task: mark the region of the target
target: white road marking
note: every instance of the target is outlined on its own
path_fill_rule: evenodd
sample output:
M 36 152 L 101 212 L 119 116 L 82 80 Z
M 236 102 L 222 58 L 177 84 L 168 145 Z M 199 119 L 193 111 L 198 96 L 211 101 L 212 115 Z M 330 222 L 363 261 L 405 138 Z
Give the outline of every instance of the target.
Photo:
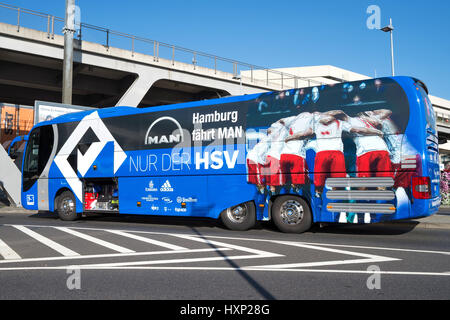
M 231 260 L 250 259 L 260 258 L 279 257 L 283 256 L 283 255 L 260 250 L 245 247 L 216 241 L 211 241 L 203 238 L 193 237 L 188 235 L 172 234 L 168 234 L 168 235 L 181 238 L 192 241 L 202 242 L 212 246 L 219 247 L 224 247 L 229 249 L 247 252 L 252 254 L 248 255 L 228 256 L 215 257 L 197 258 L 171 259 L 164 260 L 142 261 L 113 263 L 96 264 L 86 265 L 83 266 L 108 267 L 135 266 L 142 265 L 164 264 L 181 263 L 203 262 Z
M 208 240 L 206 239 L 188 235 L 176 234 L 169 234 L 169 235 L 193 241 L 201 242 L 206 243 L 210 245 L 215 246 L 227 247 L 231 249 L 247 252 L 257 255 L 261 257 L 280 257 L 284 256 L 284 255 L 273 253 L 266 251 L 235 245 L 222 242 Z
M 318 246 L 337 247 L 351 248 L 366 249 L 375 250 L 394 251 L 409 252 L 424 253 L 437 254 L 450 255 L 450 251 L 445 251 L 423 250 L 416 249 L 398 248 L 381 247 L 352 245 L 340 244 L 321 243 L 317 242 L 315 243 L 305 242 L 300 242 L 281 240 L 262 239 L 256 238 L 233 237 L 219 236 L 204 236 L 213 239 L 236 240 L 241 240 L 259 242 L 271 242 L 269 243 L 283 242 L 296 243 L 314 245 Z M 148 233 L 143 231 L 132 231 L 134 232 L 143 233 Z M 191 235 L 194 237 L 200 237 L 197 235 Z
M 70 234 L 88 241 L 92 242 L 96 244 L 110 249 L 121 253 L 134 253 L 135 251 L 119 246 L 103 240 L 93 237 L 65 227 L 53 227 L 56 229 Z
M 374 263 L 384 262 L 391 261 L 397 261 L 402 259 L 379 256 L 370 254 L 358 253 L 346 250 L 334 249 L 294 242 L 280 241 L 270 241 L 273 243 L 304 248 L 309 249 L 330 252 L 340 254 L 361 257 L 365 259 L 334 260 L 330 261 L 311 262 L 305 263 L 300 263 L 278 264 L 274 265 L 252 266 L 256 267 L 274 269 L 295 268 L 334 265 L 351 264 Z
M 143 256 L 160 255 L 171 254 L 176 254 L 197 253 L 201 252 L 224 251 L 232 250 L 228 248 L 207 248 L 205 249 L 189 249 L 176 251 L 172 250 L 157 251 L 143 252 L 125 253 L 107 254 L 85 255 L 66 257 L 53 257 L 33 258 L 13 260 L 0 260 L 0 264 L 9 264 L 19 262 L 23 263 L 26 262 L 52 261 L 65 260 L 93 259 L 104 258 L 113 258 L 124 257 Z M 8 269 L 6 268 L 0 268 L 0 271 Z
M 15 225 L 12 227 L 14 227 L 19 230 L 38 241 L 52 249 L 56 251 L 64 256 L 68 257 L 73 256 L 78 256 L 80 255 L 76 252 L 59 244 L 48 238 L 43 236 L 24 226 L 20 225 Z
M 420 253 L 439 254 L 446 255 L 450 255 L 450 252 L 446 251 L 421 250 L 415 249 L 398 248 L 380 247 L 367 246 L 347 245 L 334 244 L 324 243 L 318 243 L 298 242 L 290 242 L 293 243 L 297 243 L 314 245 L 318 246 L 337 247 L 353 248 L 360 249 L 378 250 L 389 251 L 411 252 Z M 269 240 L 269 241 L 273 241 L 274 240 Z
M 227 256 L 217 257 L 195 258 L 169 259 L 165 260 L 136 261 L 132 262 L 109 263 L 81 265 L 80 267 L 86 266 L 91 267 L 114 267 L 146 265 L 163 264 L 185 263 L 200 262 L 220 261 L 229 260 L 251 259 L 260 258 L 265 258 L 265 256 L 255 255 L 243 255 L 241 256 Z M 221 251 L 220 249 L 216 251 Z
M 187 250 L 187 248 L 175 245 L 160 241 L 140 236 L 131 233 L 115 230 L 105 230 L 111 233 L 125 237 L 131 238 L 136 240 L 152 244 L 158 246 L 173 250 Z
M 189 270 L 194 271 L 244 271 L 267 272 L 288 272 L 311 273 L 328 273 L 351 274 L 373 274 L 373 271 L 361 270 L 317 269 L 280 269 L 272 268 L 272 269 L 249 267 L 189 267 L 185 266 L 181 267 L 147 266 L 105 266 L 101 267 L 97 265 L 81 265 L 83 266 L 76 266 L 83 270 L 161 270 L 166 270 L 185 271 Z M 450 273 L 444 272 L 419 272 L 397 271 L 385 271 L 381 270 L 376 274 L 393 275 L 416 276 L 450 276 Z M 19 271 L 42 270 L 64 270 L 75 265 L 66 265 L 68 266 L 48 267 L 21 267 L 1 268 L 0 271 Z
M 424 253 L 437 254 L 450 255 L 450 251 L 443 251 L 423 250 L 403 248 L 378 247 L 370 246 L 363 246 L 340 244 L 321 243 L 319 242 L 314 243 L 306 242 L 297 242 L 293 241 L 292 243 L 298 243 L 322 246 L 366 249 L 375 250 L 394 251 L 409 252 Z M 276 240 L 256 238 L 240 237 L 221 236 L 207 235 L 185 234 L 173 234 L 161 232 L 146 231 L 134 230 L 117 230 L 117 231 L 137 233 L 139 234 L 160 235 L 179 236 L 183 236 L 195 238 L 205 237 L 213 239 L 233 240 L 237 240 L 259 242 L 270 242 L 268 243 L 287 240 Z M 72 229 L 92 231 L 105 231 L 105 229 L 95 228 L 91 228 L 77 227 Z M 54 226 L 36 225 L 23 225 L 25 226 L 37 228 L 54 228 Z M 5 224 L 2 226 L 14 226 L 9 224 Z
M 352 263 L 359 263 L 364 264 L 376 262 L 397 261 L 401 259 L 330 248 L 335 247 L 391 251 L 449 255 L 450 252 L 396 248 L 362 246 L 320 243 L 295 242 L 291 241 L 250 238 L 181 234 L 169 234 L 161 232 L 118 230 L 112 230 L 117 234 L 123 233 L 135 235 L 135 233 L 172 236 L 192 241 L 202 242 L 215 247 L 219 246 L 222 248 L 216 248 L 193 250 L 176 250 L 153 252 L 126 253 L 70 257 L 60 257 L 7 260 L 0 260 L 0 264 L 15 262 L 38 261 L 67 260 L 142 255 L 189 253 L 194 252 L 236 250 L 252 253 L 248 255 L 244 255 L 200 258 L 174 259 L 146 261 L 125 262 L 102 264 L 86 264 L 78 267 L 85 270 L 162 270 L 237 271 L 235 270 L 266 272 L 296 272 L 358 274 L 374 274 L 364 269 L 356 270 L 311 269 L 306 267 L 316 266 L 337 265 Z M 241 259 L 248 259 L 270 257 L 280 257 L 284 255 L 227 243 L 215 241 L 209 239 L 223 239 L 283 245 L 288 245 L 308 249 L 325 251 L 338 254 L 356 256 L 358 259 L 286 264 L 238 267 L 172 266 L 151 266 L 151 264 L 162 264 L 185 263 Z M 379 271 L 380 274 L 401 275 L 432 276 L 450 276 L 448 272 L 387 271 Z M 0 271 L 15 270 L 51 270 L 66 269 L 70 266 L 43 267 L 22 267 L 0 268 Z M 77 231 L 67 228 L 56 228 L 61 230 L 79 236 Z M 105 229 L 91 228 L 77 228 L 72 229 L 85 230 L 110 231 Z M 41 226 L 31 225 L 35 228 L 40 227 L 54 228 L 50 226 Z
M 9 260 L 19 260 L 21 259 L 20 255 L 19 255 L 12 249 L 3 241 L 0 238 L 0 255 L 4 257 L 4 259 Z

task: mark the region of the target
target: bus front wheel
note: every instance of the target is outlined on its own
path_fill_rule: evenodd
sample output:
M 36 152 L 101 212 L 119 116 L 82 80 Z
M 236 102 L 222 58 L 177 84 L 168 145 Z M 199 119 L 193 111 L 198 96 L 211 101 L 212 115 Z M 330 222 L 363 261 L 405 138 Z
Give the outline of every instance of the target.
M 312 219 L 311 211 L 307 202 L 303 199 L 297 196 L 286 195 L 276 198 L 272 206 L 271 212 L 274 223 L 280 231 L 287 233 L 301 233 L 307 231 L 311 227 Z
M 254 226 L 256 222 L 256 211 L 255 206 L 253 202 L 248 202 L 241 204 L 227 209 L 221 213 L 221 219 L 224 225 L 231 230 L 242 231 L 248 230 Z
M 56 210 L 58 215 L 61 220 L 68 221 L 73 221 L 78 219 L 81 217 L 81 213 L 77 213 L 76 210 L 76 201 L 74 196 L 72 192 L 70 191 L 64 191 L 57 197 L 56 204 Z

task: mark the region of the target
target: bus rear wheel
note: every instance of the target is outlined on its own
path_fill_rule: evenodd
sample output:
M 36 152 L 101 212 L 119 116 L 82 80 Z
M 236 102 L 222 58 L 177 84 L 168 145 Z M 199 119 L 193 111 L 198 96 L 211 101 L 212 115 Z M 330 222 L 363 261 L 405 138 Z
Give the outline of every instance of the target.
M 227 209 L 221 213 L 221 219 L 224 225 L 228 228 L 232 230 L 239 231 L 243 231 L 247 230 L 251 228 L 255 225 L 256 221 L 256 211 L 255 206 L 253 202 L 247 202 L 242 204 L 241 204 Z
M 77 213 L 76 210 L 76 201 L 74 196 L 72 192 L 70 191 L 64 191 L 57 197 L 56 204 L 56 210 L 58 215 L 61 220 L 68 221 L 73 221 L 78 219 L 81 217 L 81 213 Z
M 297 196 L 286 195 L 276 198 L 272 206 L 271 213 L 274 223 L 280 231 L 287 233 L 302 233 L 310 229 L 312 222 L 312 218 L 311 211 L 307 202 L 303 199 Z

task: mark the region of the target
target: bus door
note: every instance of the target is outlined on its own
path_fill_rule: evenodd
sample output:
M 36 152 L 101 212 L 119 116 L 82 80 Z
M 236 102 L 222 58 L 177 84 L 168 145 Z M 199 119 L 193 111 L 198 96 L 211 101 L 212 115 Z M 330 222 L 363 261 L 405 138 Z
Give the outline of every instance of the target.
M 54 130 L 52 126 L 43 126 L 36 128 L 30 133 L 23 159 L 22 184 L 22 203 L 25 208 L 33 210 L 48 210 L 49 199 L 48 194 L 48 174 L 50 166 L 49 160 L 51 159 L 52 152 L 56 151 L 54 147 Z

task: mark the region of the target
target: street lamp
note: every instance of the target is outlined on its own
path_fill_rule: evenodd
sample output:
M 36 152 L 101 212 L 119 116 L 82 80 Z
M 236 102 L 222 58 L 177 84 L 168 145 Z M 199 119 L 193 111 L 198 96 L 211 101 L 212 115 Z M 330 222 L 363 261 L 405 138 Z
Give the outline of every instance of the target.
M 391 50 L 391 60 L 392 76 L 395 76 L 394 58 L 393 39 L 393 32 L 394 28 L 392 23 L 392 19 L 390 19 L 390 24 L 387 26 L 380 29 L 381 31 L 386 32 L 390 32 Z
M 62 103 L 67 104 L 72 104 L 72 93 L 73 71 L 73 36 L 75 32 L 74 18 L 75 10 L 75 0 L 66 0 L 66 4 L 65 25 L 63 29 L 64 37 L 64 49 L 63 72 L 62 102 Z

